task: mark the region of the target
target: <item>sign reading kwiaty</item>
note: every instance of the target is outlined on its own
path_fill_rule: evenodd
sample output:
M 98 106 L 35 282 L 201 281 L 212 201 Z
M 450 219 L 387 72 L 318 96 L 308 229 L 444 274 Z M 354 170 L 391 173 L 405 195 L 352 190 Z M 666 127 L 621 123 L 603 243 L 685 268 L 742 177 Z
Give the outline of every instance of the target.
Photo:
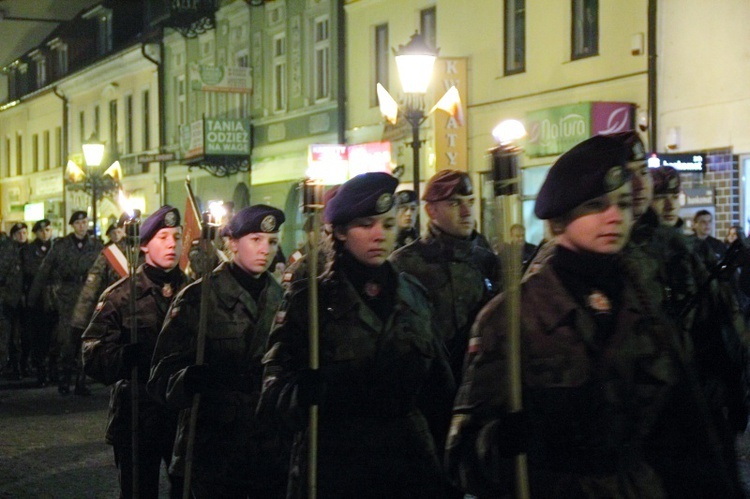
M 434 112 L 436 170 L 449 169 L 468 171 L 468 130 L 461 113 L 457 115 L 444 112 Z M 436 103 L 453 85 L 457 89 L 460 96 L 465 101 L 468 90 L 468 71 L 466 58 L 438 58 L 435 63 L 434 82 L 434 98 Z
M 529 135 L 526 146 L 526 153 L 532 157 L 547 156 L 561 154 L 580 142 L 594 135 L 601 134 L 609 134 L 626 131 L 633 129 L 634 104 L 617 102 L 586 102 L 539 110 L 528 113 L 526 119 Z
M 252 81 L 251 68 L 247 67 L 200 65 L 196 63 L 190 63 L 189 68 L 191 85 L 191 89 L 196 91 L 215 92 L 252 93 Z

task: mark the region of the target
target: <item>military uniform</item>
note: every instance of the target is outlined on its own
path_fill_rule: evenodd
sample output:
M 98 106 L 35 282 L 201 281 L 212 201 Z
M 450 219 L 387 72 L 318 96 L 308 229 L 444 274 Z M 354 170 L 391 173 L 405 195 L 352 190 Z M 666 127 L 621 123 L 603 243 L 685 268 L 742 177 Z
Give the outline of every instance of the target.
M 68 393 L 71 373 L 77 370 L 79 361 L 77 354 L 80 344 L 80 336 L 74 337 L 70 327 L 70 321 L 74 307 L 83 287 L 89 269 L 102 249 L 102 243 L 91 235 L 80 240 L 72 233 L 64 237 L 57 239 L 40 266 L 29 293 L 29 305 L 36 306 L 44 293 L 51 293 L 54 310 L 60 315 L 53 337 L 50 353 L 50 368 L 60 370 L 60 387 L 61 393 Z
M 387 319 L 381 319 L 366 304 L 344 274 L 333 270 L 321 278 L 319 295 L 321 371 L 326 384 L 326 393 L 320 409 L 318 461 L 318 492 L 320 497 L 420 497 L 431 498 L 440 497 L 442 478 L 435 447 L 423 409 L 430 412 L 444 405 L 452 396 L 454 389 L 452 378 L 440 344 L 432 330 L 432 310 L 420 285 L 406 273 L 398 276 L 392 311 Z M 278 412 L 297 433 L 292 451 L 290 497 L 305 496 L 307 434 L 304 419 L 307 410 L 298 404 L 295 388 L 298 382 L 298 371 L 307 365 L 308 353 L 307 326 L 308 294 L 307 281 L 300 281 L 289 293 L 277 316 L 277 324 L 270 338 L 270 348 L 265 360 L 264 390 L 259 411 Z
M 4 234 L 0 238 L 0 368 L 6 366 L 5 374 L 18 376 L 17 371 L 17 366 L 10 365 L 9 351 L 10 343 L 13 338 L 13 331 L 15 315 L 22 295 L 22 277 L 19 254 L 15 242 Z
M 264 272 L 265 287 L 257 300 L 232 276 L 228 264 L 221 264 L 209 277 L 209 315 L 205 348 L 205 360 L 212 381 L 210 387 L 201 394 L 196 431 L 192 492 L 197 497 L 223 497 L 252 492 L 251 497 L 277 497 L 283 492 L 286 479 L 286 453 L 275 431 L 254 416 L 260 393 L 262 372 L 261 359 L 265 351 L 269 331 L 282 295 L 281 287 L 268 272 Z M 195 363 L 202 285 L 200 280 L 188 287 L 175 299 L 155 349 L 148 389 L 154 397 L 173 408 L 190 408 L 192 393 L 184 387 L 185 368 Z M 180 415 L 174 459 L 171 469 L 177 474 L 183 474 L 190 409 Z
M 120 472 L 120 482 L 124 497 L 132 496 L 132 458 L 131 371 L 136 365 L 138 370 L 139 446 L 140 497 L 157 497 L 159 492 L 159 477 L 161 461 L 171 462 L 178 412 L 162 405 L 147 395 L 146 384 L 149 374 L 151 356 L 160 330 L 173 296 L 184 286 L 186 279 L 178 267 L 169 273 L 141 265 L 136 272 L 136 316 L 131 315 L 130 302 L 131 285 L 129 276 L 121 279 L 105 291 L 87 328 L 82 337 L 82 355 L 86 374 L 111 387 L 108 421 L 105 438 L 114 448 L 116 463 Z M 131 342 L 131 325 L 135 319 L 138 333 L 138 346 L 128 352 Z M 174 479 L 171 488 L 171 497 L 181 497 L 181 480 Z M 149 278 L 149 271 L 157 274 L 160 278 Z
M 470 328 L 478 312 L 499 290 L 501 279 L 499 260 L 496 255 L 479 243 L 477 236 L 467 239 L 451 237 L 430 222 L 427 233 L 416 242 L 393 253 L 390 258 L 395 267 L 416 277 L 426 289 L 435 313 L 436 330 L 448 349 L 450 364 L 456 380 L 460 379 Z

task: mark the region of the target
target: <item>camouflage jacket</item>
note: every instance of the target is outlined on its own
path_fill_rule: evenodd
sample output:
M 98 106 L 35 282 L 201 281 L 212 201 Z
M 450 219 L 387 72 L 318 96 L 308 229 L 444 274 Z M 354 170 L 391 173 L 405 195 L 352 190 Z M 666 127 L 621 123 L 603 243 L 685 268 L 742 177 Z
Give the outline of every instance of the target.
M 367 486 L 367 497 L 440 497 L 429 493 L 441 482 L 435 447 L 427 425 L 430 414 L 442 409 L 447 414 L 454 391 L 453 380 L 442 347 L 433 332 L 431 308 L 421 287 L 413 277 L 403 273 L 397 276 L 395 303 L 392 313 L 385 322 L 366 304 L 343 273 L 334 266 L 319 279 L 320 367 L 326 387 L 325 398 L 320 407 L 318 463 L 322 497 L 334 490 L 343 497 L 360 497 Z M 308 366 L 308 311 L 309 281 L 295 281 L 280 308 L 269 341 L 270 348 L 265 358 L 264 387 L 259 408 L 259 414 L 279 417 L 298 434 L 292 451 L 290 497 L 303 495 L 306 471 L 306 408 L 298 403 L 297 394 L 300 372 Z M 360 474 L 352 477 L 350 465 L 367 461 L 371 470 L 391 469 L 372 483 Z M 411 494 L 405 488 L 404 476 L 396 472 L 408 468 L 412 484 L 421 492 Z
M 532 497 L 666 497 L 665 482 L 680 484 L 695 497 L 718 495 L 728 498 L 727 483 L 720 478 L 724 465 L 710 450 L 712 444 L 696 391 L 690 388 L 670 327 L 644 311 L 645 293 L 635 281 L 626 280 L 615 328 L 608 337 L 593 336 L 597 328 L 593 314 L 585 309 L 569 294 L 550 264 L 544 266 L 521 285 L 521 371 L 524 411 L 528 415 L 529 439 L 524 446 L 528 459 L 528 473 Z M 503 446 L 518 430 L 508 417 L 510 395 L 505 307 L 502 294 L 491 301 L 481 312 L 473 328 L 464 381 L 456 400 L 445 454 L 450 473 L 465 490 L 480 497 L 501 497 L 512 494 L 514 481 L 514 453 Z M 677 459 L 676 476 L 666 478 L 657 472 L 657 464 Z M 666 428 L 679 428 L 682 433 L 669 432 L 669 439 L 657 436 Z
M 130 311 L 131 282 L 129 277 L 124 277 L 103 292 L 92 318 L 82 337 L 82 355 L 86 374 L 107 385 L 112 385 L 106 440 L 110 443 L 118 442 L 127 443 L 130 438 L 131 418 L 130 409 L 131 373 L 132 367 L 123 361 L 123 347 L 131 342 L 131 329 L 134 318 Z M 165 431 L 175 432 L 177 412 L 165 408 L 148 397 L 145 389 L 149 374 L 151 353 L 154 349 L 157 338 L 172 298 L 187 281 L 183 274 L 182 282 L 165 293 L 162 288 L 149 279 L 141 266 L 136 272 L 136 323 L 138 343 L 142 345 L 138 361 L 138 381 L 140 418 L 145 424 L 163 427 Z
M 220 264 L 209 276 L 209 315 L 205 343 L 205 362 L 210 368 L 211 388 L 202 393 L 197 422 L 194 459 L 196 469 L 222 469 L 236 480 L 242 479 L 242 474 L 251 474 L 260 481 L 264 472 L 278 473 L 279 466 L 285 470 L 286 451 L 281 446 L 277 435 L 254 415 L 261 389 L 262 371 L 261 361 L 266 349 L 268 334 L 282 295 L 281 287 L 268 272 L 264 273 L 267 283 L 257 303 L 232 275 L 227 264 Z M 196 341 L 198 334 L 203 280 L 199 279 L 185 289 L 175 298 L 156 344 L 148 387 L 149 393 L 162 403 L 177 409 L 186 409 L 180 416 L 172 470 L 180 475 L 183 470 L 192 396 L 185 388 L 184 380 L 185 368 L 196 363 Z
M 426 289 L 434 310 L 438 336 L 445 342 L 449 352 L 449 360 L 456 380 L 460 378 L 470 328 L 480 309 L 500 290 L 501 276 L 499 258 L 484 246 L 484 239 L 477 234 L 470 239 L 464 240 L 450 237 L 431 224 L 428 233 L 415 242 L 398 250 L 391 255 L 390 260 L 398 270 L 414 275 Z
M 34 306 L 48 287 L 52 288 L 51 292 L 54 309 L 61 313 L 71 314 L 85 281 L 88 271 L 103 248 L 102 242 L 90 235 L 80 249 L 73 233 L 64 237 L 57 239 L 40 266 L 29 291 L 29 305 Z

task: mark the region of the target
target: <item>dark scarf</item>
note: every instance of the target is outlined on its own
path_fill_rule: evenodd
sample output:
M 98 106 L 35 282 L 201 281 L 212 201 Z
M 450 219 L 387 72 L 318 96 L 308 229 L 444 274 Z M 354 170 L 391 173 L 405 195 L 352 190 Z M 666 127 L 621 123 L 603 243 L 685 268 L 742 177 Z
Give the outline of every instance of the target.
M 83 239 L 78 238 L 75 234 L 76 233 L 72 233 L 72 239 L 76 247 L 80 250 L 81 250 L 85 247 L 87 242 L 88 242 L 88 236 L 84 236 Z
M 619 264 L 619 256 L 615 255 L 586 252 L 575 252 L 562 246 L 558 246 L 555 254 L 551 260 L 552 267 L 575 300 L 587 310 L 595 320 L 597 327 L 597 337 L 606 339 L 614 330 L 616 317 L 621 305 L 624 282 Z
M 347 251 L 345 250 L 340 253 L 337 266 L 352 284 L 362 299 L 376 314 L 385 323 L 393 310 L 395 303 L 395 294 L 397 283 L 397 276 L 389 264 L 385 263 L 377 267 L 368 266 L 363 264 Z
M 261 294 L 267 284 L 267 273 L 265 272 L 257 276 L 251 274 L 246 271 L 234 263 L 230 263 L 228 267 L 230 273 L 240 285 L 244 289 L 252 296 L 256 303 L 258 303 Z
M 143 270 L 147 277 L 156 285 L 161 288 L 166 284 L 170 284 L 176 290 L 182 283 L 184 275 L 178 265 L 169 271 L 161 268 L 152 266 L 148 264 L 144 264 Z

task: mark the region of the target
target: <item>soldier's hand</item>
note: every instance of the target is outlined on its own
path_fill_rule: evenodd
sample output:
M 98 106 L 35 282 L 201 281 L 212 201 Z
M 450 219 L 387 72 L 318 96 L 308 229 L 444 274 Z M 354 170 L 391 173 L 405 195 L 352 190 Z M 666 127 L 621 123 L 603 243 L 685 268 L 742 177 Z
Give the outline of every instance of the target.
M 321 405 L 325 397 L 326 385 L 322 378 L 320 369 L 303 369 L 297 372 L 297 396 L 298 404 L 302 407 L 309 407 L 315 405 Z
M 210 375 L 209 366 L 206 364 L 202 364 L 198 365 L 190 365 L 183 369 L 183 381 L 184 389 L 190 396 L 207 391 L 210 383 Z

